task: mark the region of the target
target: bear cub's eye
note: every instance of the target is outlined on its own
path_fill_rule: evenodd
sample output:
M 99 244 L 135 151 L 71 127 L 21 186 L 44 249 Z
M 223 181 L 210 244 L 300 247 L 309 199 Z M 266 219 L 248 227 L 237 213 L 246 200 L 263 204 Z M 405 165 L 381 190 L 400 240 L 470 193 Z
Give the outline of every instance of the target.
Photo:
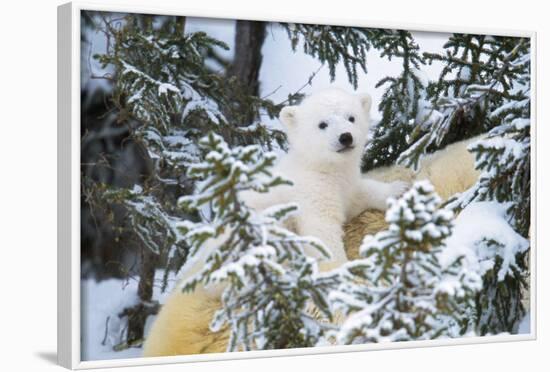
M 353 116 L 349 116 L 348 119 L 351 123 L 354 123 L 355 121 L 355 117 Z
M 329 125 L 325 122 L 320 122 L 318 126 L 319 128 L 323 130 L 324 128 L 325 130 L 328 126 Z

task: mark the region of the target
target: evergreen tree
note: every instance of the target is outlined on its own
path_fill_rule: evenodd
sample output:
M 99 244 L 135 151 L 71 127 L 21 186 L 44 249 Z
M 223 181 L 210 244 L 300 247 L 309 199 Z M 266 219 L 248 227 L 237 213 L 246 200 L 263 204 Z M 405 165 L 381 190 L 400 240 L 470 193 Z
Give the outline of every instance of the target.
M 479 335 L 492 334 L 497 334 L 502 332 L 517 333 L 519 324 L 525 316 L 525 310 L 523 302 L 524 292 L 527 288 L 528 271 L 525 256 L 529 249 L 528 241 L 525 245 L 519 246 L 513 245 L 509 242 L 492 239 L 484 239 L 477 244 L 479 259 L 491 260 L 492 266 L 483 274 L 483 290 L 478 293 L 476 297 L 475 319 L 476 329 Z
M 376 167 L 389 165 L 393 164 L 399 155 L 408 148 L 411 134 L 416 125 L 429 126 L 438 118 L 426 100 L 427 79 L 421 70 L 424 60 L 419 51 L 419 47 L 409 31 L 386 31 L 375 34 L 372 38 L 374 47 L 380 51 L 381 56 L 390 59 L 399 57 L 402 61 L 402 73 L 396 77 L 385 77 L 377 83 L 376 87 L 388 86 L 380 101 L 379 109 L 382 114 L 382 120 L 373 128 L 372 138 L 367 146 L 362 165 L 363 171 L 367 171 Z
M 331 80 L 335 79 L 337 65 L 341 62 L 345 67 L 349 82 L 357 89 L 359 76 L 357 66 L 365 73 L 367 72 L 367 53 L 372 46 L 371 38 L 383 30 L 352 27 L 321 25 L 297 24 L 282 24 L 286 29 L 291 42 L 292 48 L 295 51 L 302 42 L 304 53 L 315 57 L 321 62 L 329 67 L 329 72 Z
M 423 154 L 443 147 L 450 143 L 485 132 L 501 124 L 501 118 L 491 114 L 504 105 L 506 100 L 514 96 L 518 84 L 519 72 L 512 59 L 517 57 L 518 53 L 529 52 L 529 45 L 525 39 L 517 38 L 454 34 L 444 46 L 447 50 L 445 54 L 423 53 L 427 62 L 439 61 L 445 64 L 438 81 L 430 83 L 428 87 L 428 97 L 432 100 L 434 121 L 426 125 L 418 122 L 410 140 L 410 147 L 398 157 L 397 162 L 409 166 L 417 167 L 419 159 Z
M 468 330 L 467 308 L 473 308 L 473 295 L 480 287 L 480 277 L 462 263 L 462 256 L 446 263 L 440 256 L 446 240 L 451 234 L 453 215 L 451 211 L 439 208 L 441 201 L 428 181 L 418 182 L 398 200 L 391 200 L 386 216 L 389 226 L 387 230 L 366 237 L 361 248 L 362 258 L 347 264 L 342 270 L 341 283 L 338 291 L 331 294 L 330 298 L 335 307 L 349 315 L 337 335 L 338 341 L 345 344 L 430 339 L 446 336 L 458 336 Z
M 501 73 L 514 77 L 508 80 L 508 88 L 506 92 L 495 84 L 479 88 L 483 91 L 491 91 L 501 100 L 500 105 L 489 113 L 489 119 L 500 123 L 488 133 L 485 139 L 472 145 L 470 149 L 476 156 L 476 168 L 482 172 L 479 182 L 471 190 L 458 198 L 454 205 L 462 208 L 473 200 L 494 200 L 511 203 L 508 211 L 510 215 L 512 225 L 524 237 L 528 236 L 530 225 L 530 185 L 530 139 L 531 126 L 530 121 L 530 49 L 522 41 L 509 53 L 505 55 Z
M 428 105 L 425 110 L 433 120 L 426 122 L 416 122 L 408 137 L 409 147 L 399 154 L 396 161 L 407 166 L 417 167 L 421 156 L 455 141 L 488 131 L 487 138 L 472 145 L 470 149 L 476 156 L 476 168 L 482 172 L 479 180 L 473 188 L 451 200 L 449 206 L 457 211 L 474 201 L 493 200 L 507 204 L 510 222 L 514 229 L 524 237 L 528 236 L 530 224 L 530 48 L 528 40 L 520 38 L 454 34 L 444 46 L 447 50 L 445 54 L 426 53 L 422 56 L 429 62 L 439 61 L 445 64 L 438 81 L 430 83 L 427 88 L 427 97 L 431 99 L 432 108 Z M 515 253 L 513 270 L 506 276 L 495 275 L 502 269 L 502 257 L 496 257 L 492 269 L 484 273 L 484 287 L 477 299 L 477 311 L 478 329 L 480 333 L 515 332 L 525 312 L 522 299 L 529 273 L 527 260 L 528 250 Z M 489 240 L 479 246 L 487 248 L 479 252 L 480 257 L 487 256 L 497 245 L 501 251 L 506 251 L 505 245 L 493 243 Z M 389 136 L 393 130 L 383 125 L 376 129 Z M 375 137 L 371 147 L 376 147 L 379 140 Z
M 158 306 L 151 306 L 155 269 L 163 260 L 165 269 L 163 288 L 167 285 L 169 269 L 179 269 L 187 254 L 187 247 L 174 228 L 176 222 L 189 217 L 175 207 L 178 195 L 190 193 L 194 182 L 184 177 L 188 164 L 199 161 L 200 155 L 195 142 L 209 130 L 215 130 L 224 136 L 232 145 L 258 143 L 268 148 L 284 145 L 284 135 L 259 123 L 240 123 L 251 115 L 235 109 L 234 103 L 237 99 L 228 87 L 232 81 L 210 70 L 204 61 L 215 48 L 228 48 L 225 44 L 201 32 L 184 33 L 185 18 L 142 15 L 125 15 L 121 18 L 102 15 L 98 26 L 107 38 L 107 51 L 103 54 L 94 56 L 109 73 L 102 77 L 113 83 L 111 102 L 117 113 L 119 124 L 127 127 L 132 140 L 140 146 L 147 163 L 151 164 L 151 173 L 138 185 L 126 189 L 103 184 L 87 183 L 91 194 L 100 195 L 103 205 L 121 205 L 125 207 L 129 228 L 141 242 L 139 277 L 139 292 L 141 303 L 123 312 L 129 321 L 127 340 L 121 340 L 121 345 L 139 345 L 143 337 L 143 329 L 147 315 L 154 314 Z M 261 109 L 273 117 L 279 108 L 271 102 L 252 97 L 239 97 L 257 110 Z
M 473 201 L 495 200 L 507 206 L 507 213 L 511 226 L 521 235 L 526 238 L 530 236 L 531 216 L 531 184 L 530 161 L 531 157 L 530 93 L 530 50 L 524 46 L 524 41 L 517 44 L 515 48 L 505 56 L 505 62 L 501 71 L 505 69 L 515 78 L 510 83 L 509 93 L 505 94 L 497 87 L 492 87 L 496 94 L 501 96 L 502 104 L 490 113 L 490 119 L 501 123 L 487 134 L 487 138 L 471 145 L 470 150 L 476 155 L 476 168 L 482 171 L 479 180 L 471 189 L 451 200 L 449 206 L 460 210 Z M 527 288 L 527 281 L 529 274 L 528 256 L 529 248 L 513 252 L 512 257 L 507 257 L 503 254 L 496 258 L 494 268 L 484 275 L 484 290 L 478 300 L 478 308 L 479 328 L 481 333 L 515 332 L 525 312 L 522 299 L 523 293 Z M 486 244 L 486 250 L 507 252 L 509 248 L 505 244 L 489 240 Z M 496 275 L 511 264 L 505 260 L 514 262 L 506 275 Z
M 272 349 L 315 346 L 327 326 L 314 319 L 311 314 L 312 309 L 330 319 L 330 314 L 325 297 L 329 282 L 317 276 L 317 262 L 305 254 L 304 247 L 309 245 L 327 257 L 329 253 L 318 239 L 297 236 L 279 225 L 298 209 L 295 204 L 274 206 L 262 212 L 253 211 L 240 198 L 242 192 L 268 192 L 272 188 L 290 182 L 272 174 L 270 170 L 275 160 L 275 154 L 262 152 L 259 146 L 236 147 L 231 150 L 219 135 L 210 134 L 199 142 L 205 154 L 203 161 L 191 166 L 188 171 L 189 176 L 198 179 L 196 193 L 180 198 L 180 205 L 185 208 L 200 209 L 207 208 L 209 217 L 201 222 L 183 221 L 177 225 L 191 248 L 191 258 L 201 252 L 205 244 L 216 244 L 198 274 L 188 280 L 183 286 L 184 290 L 193 290 L 197 284 L 226 283 L 222 298 L 222 308 L 215 315 L 211 327 L 215 332 L 228 323 L 231 333 L 228 350 Z

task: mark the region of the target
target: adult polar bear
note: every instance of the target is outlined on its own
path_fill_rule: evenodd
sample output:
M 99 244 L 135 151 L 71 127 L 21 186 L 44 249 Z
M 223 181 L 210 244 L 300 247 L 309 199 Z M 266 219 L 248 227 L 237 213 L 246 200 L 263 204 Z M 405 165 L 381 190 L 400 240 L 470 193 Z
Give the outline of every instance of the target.
M 444 198 L 464 190 L 477 179 L 472 156 L 466 151 L 464 142 L 422 160 L 420 173 L 415 174 L 408 169 L 397 166 L 376 170 L 367 177 L 360 174 L 360 163 L 368 132 L 371 101 L 369 95 L 353 95 L 337 89 L 329 89 L 306 98 L 299 106 L 288 106 L 281 111 L 280 119 L 286 127 L 289 143 L 289 151 L 275 168 L 274 173 L 279 173 L 293 181 L 293 186 L 283 186 L 275 188 L 267 194 L 250 194 L 242 196 L 251 207 L 261 210 L 275 204 L 297 202 L 300 207 L 300 213 L 291 223 L 290 227 L 300 234 L 319 237 L 332 252 L 332 260 L 319 263 L 321 270 L 327 270 L 340 265 L 349 258 L 355 258 L 362 237 L 367 233 L 373 233 L 385 227 L 383 211 L 388 197 L 400 195 L 409 183 L 416 179 L 429 178 Z M 193 293 L 182 293 L 177 285 L 161 309 L 146 339 L 144 346 L 144 356 L 159 356 L 193 354 L 226 351 L 228 331 L 210 332 L 209 325 L 214 313 L 220 306 L 219 289 L 197 287 Z M 206 248 L 200 258 L 193 260 L 193 267 L 184 268 L 184 280 L 195 273 L 209 252 Z M 344 230 L 345 223 L 352 220 Z

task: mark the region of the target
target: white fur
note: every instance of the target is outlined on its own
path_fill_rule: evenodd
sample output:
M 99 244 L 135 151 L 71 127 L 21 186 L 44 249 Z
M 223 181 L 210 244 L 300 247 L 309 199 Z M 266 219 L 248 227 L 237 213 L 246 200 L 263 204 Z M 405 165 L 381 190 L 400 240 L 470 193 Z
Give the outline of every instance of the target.
M 289 145 L 289 153 L 282 155 L 272 172 L 292 181 L 292 186 L 283 185 L 274 188 L 267 193 L 244 192 L 240 195 L 247 205 L 259 211 L 279 204 L 296 203 L 299 207 L 299 212 L 286 223 L 286 227 L 303 236 L 311 236 L 321 239 L 331 253 L 331 259 L 322 258 L 317 249 L 306 247 L 306 254 L 319 259 L 319 267 L 322 272 L 339 266 L 347 261 L 343 240 L 344 236 L 343 225 L 366 209 L 386 210 L 386 201 L 389 197 L 401 195 L 407 188 L 409 183 L 401 181 L 387 183 L 382 181 L 364 177 L 360 171 L 361 160 L 368 136 L 371 99 L 367 94 L 359 95 L 351 94 L 339 89 L 328 89 L 307 97 L 299 106 L 288 106 L 281 111 L 280 119 L 286 128 Z M 182 280 L 188 279 L 200 270 L 222 237 L 204 244 L 197 256 L 187 262 L 182 271 Z M 344 133 L 350 133 L 353 139 L 352 146 L 348 149 L 339 142 L 339 137 Z M 222 286 L 210 286 L 209 290 L 214 297 L 222 290 Z M 321 121 L 327 124 L 326 130 L 318 128 Z M 349 120 L 351 116 L 355 117 L 353 123 Z
M 298 106 L 284 107 L 279 118 L 286 127 L 289 145 L 289 150 L 275 167 L 274 173 L 289 179 L 293 182 L 293 186 L 283 186 L 275 188 L 267 194 L 246 194 L 242 196 L 252 208 L 263 209 L 276 204 L 294 202 L 299 205 L 300 210 L 292 225 L 298 234 L 305 236 L 314 236 L 322 240 L 332 253 L 332 260 L 319 263 L 322 271 L 338 266 L 347 260 L 343 244 L 343 224 L 368 208 L 385 210 L 387 197 L 400 195 L 408 187 L 406 182 L 387 183 L 365 178 L 361 175 L 360 166 L 363 150 L 366 145 L 369 127 L 369 113 L 372 99 L 367 95 L 354 95 L 338 89 L 328 89 L 308 97 Z M 352 147 L 348 149 L 338 141 L 343 133 L 350 133 L 353 139 Z M 325 130 L 318 127 L 321 122 L 328 124 Z M 317 252 L 307 252 L 315 256 Z M 354 122 L 348 120 L 353 116 Z

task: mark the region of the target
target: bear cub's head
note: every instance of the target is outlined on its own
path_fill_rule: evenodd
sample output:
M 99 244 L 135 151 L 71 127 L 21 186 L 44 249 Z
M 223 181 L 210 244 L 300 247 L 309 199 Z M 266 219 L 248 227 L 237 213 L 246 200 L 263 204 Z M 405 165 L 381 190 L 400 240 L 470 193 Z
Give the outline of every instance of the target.
M 282 109 L 280 116 L 280 120 L 286 127 L 290 150 L 313 162 L 319 162 L 327 164 L 349 162 L 352 158 L 360 158 L 367 141 L 369 126 L 369 114 L 372 98 L 366 94 L 361 95 L 351 94 L 337 88 L 330 88 L 314 94 L 306 98 L 298 106 L 288 106 Z

